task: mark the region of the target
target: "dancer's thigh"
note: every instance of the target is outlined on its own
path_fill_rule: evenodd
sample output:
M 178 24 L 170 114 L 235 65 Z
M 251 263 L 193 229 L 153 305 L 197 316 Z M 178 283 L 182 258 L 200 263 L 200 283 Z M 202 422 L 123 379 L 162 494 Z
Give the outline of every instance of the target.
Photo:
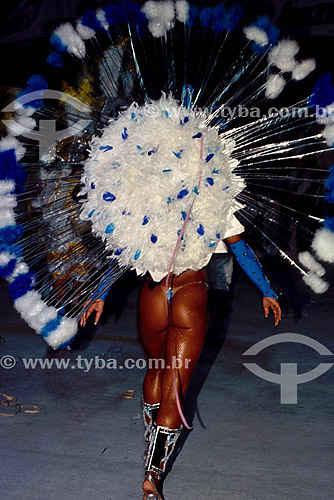
M 170 316 L 170 324 L 167 335 L 166 344 L 166 367 L 173 367 L 177 368 L 177 382 L 181 385 L 180 391 L 184 396 L 187 389 L 193 372 L 203 347 L 206 332 L 207 314 L 207 292 L 204 284 L 193 284 L 180 289 L 173 298 Z M 163 383 L 163 394 L 168 397 L 173 397 L 174 392 L 173 388 L 173 375 L 168 368 L 165 372 Z
M 147 357 L 152 358 L 165 358 L 165 347 L 168 324 L 165 296 L 160 285 L 154 286 L 153 282 L 149 281 L 144 284 L 140 296 L 138 314 L 138 327 L 140 340 Z

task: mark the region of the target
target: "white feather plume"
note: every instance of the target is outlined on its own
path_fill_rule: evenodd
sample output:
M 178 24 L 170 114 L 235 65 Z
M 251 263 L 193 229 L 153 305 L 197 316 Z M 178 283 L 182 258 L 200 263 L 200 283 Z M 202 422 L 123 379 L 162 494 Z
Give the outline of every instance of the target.
M 9 251 L 5 251 L 0 253 L 0 266 L 6 266 L 10 261 L 11 260 L 15 258 L 15 255 L 10 253 Z
M 312 244 L 312 248 L 316 254 L 319 259 L 325 262 L 334 263 L 334 233 L 326 228 L 320 228 L 315 234 Z
M 16 224 L 15 217 L 15 215 L 12 209 L 5 207 L 7 208 L 4 208 L 0 209 L 0 228 L 6 227 L 7 226 L 11 226 Z
M 58 27 L 54 32 L 60 39 L 63 45 L 67 47 L 68 52 L 79 58 L 85 58 L 85 44 L 83 40 L 77 31 L 73 27 L 69 22 L 67 22 Z
M 284 88 L 285 84 L 286 83 L 284 78 L 282 75 L 278 75 L 270 74 L 268 77 L 266 84 L 265 91 L 265 95 L 267 98 L 274 99 L 281 93 Z
M 333 146 L 334 142 L 334 123 L 328 123 L 324 128 L 321 133 L 326 140 L 327 146 L 328 144 L 331 148 Z
M 12 135 L 7 135 L 7 136 L 1 139 L 0 142 L 0 151 L 4 151 L 10 149 L 15 149 L 16 159 L 17 161 L 21 160 L 25 153 L 25 148 L 22 143 L 18 140 Z
M 177 20 L 183 23 L 187 21 L 189 14 L 189 5 L 187 1 L 185 0 L 178 0 L 175 2 L 176 16 Z
M 143 6 L 141 10 L 145 14 L 148 19 L 151 19 L 155 17 L 160 17 L 161 10 L 160 7 L 161 2 L 154 1 L 152 0 L 148 0 Z
M 103 29 L 107 31 L 109 28 L 109 24 L 106 18 L 105 11 L 101 8 L 99 8 L 96 12 L 96 17 L 97 19 L 100 23 Z
M 319 275 L 311 271 L 304 275 L 303 274 L 303 279 L 306 284 L 316 293 L 318 294 L 322 294 L 326 292 L 328 290 L 329 286 L 328 282 L 327 282 L 318 276 Z
M 154 38 L 159 38 L 163 36 L 174 26 L 175 14 L 175 7 L 173 1 L 159 1 L 157 2 L 149 0 L 144 5 L 142 8 L 142 12 L 145 14 L 149 21 L 148 28 Z
M 31 117 L 22 115 L 18 115 L 16 120 L 8 120 L 6 124 L 7 128 L 11 131 L 12 135 L 17 136 L 23 135 L 28 132 L 33 131 L 36 126 L 37 125 L 35 120 Z
M 24 274 L 28 272 L 29 271 L 29 267 L 28 266 L 25 262 L 21 261 L 22 262 L 17 262 L 13 272 L 8 280 L 9 281 L 11 282 L 12 281 L 18 276 L 21 274 Z
M 95 37 L 95 33 L 96 34 L 95 30 L 87 26 L 83 25 L 81 20 L 79 20 L 76 25 L 76 29 L 79 34 L 83 40 L 88 40 Z
M 15 109 L 16 114 L 24 116 L 32 116 L 36 111 L 37 110 L 33 107 L 20 104 L 19 99 L 16 100 L 12 102 L 14 111 Z
M 5 195 L 13 192 L 15 188 L 15 182 L 12 180 L 10 179 L 0 180 L 0 196 L 3 195 Z
M 316 67 L 316 63 L 315 59 L 308 59 L 296 64 L 292 71 L 292 78 L 295 80 L 299 81 L 303 79 L 309 75 L 312 71 L 314 71 Z
M 48 322 L 57 318 L 57 309 L 49 306 L 42 300 L 41 295 L 37 291 L 31 290 L 25 294 L 14 301 L 14 306 L 28 325 L 38 333 L 42 330 L 43 326 L 45 326 Z
M 324 268 L 313 256 L 310 252 L 306 251 L 299 253 L 298 258 L 299 262 L 307 269 L 311 271 L 321 277 L 325 275 L 326 272 Z
M 0 197 L 0 209 L 6 208 L 11 209 L 15 208 L 17 205 L 17 203 L 16 196 L 11 194 L 12 193 L 8 193 L 6 194 L 2 194 Z
M 260 46 L 262 47 L 268 44 L 268 38 L 267 33 L 263 29 L 256 26 L 248 26 L 243 29 L 244 32 L 247 39 L 254 42 Z
M 284 72 L 291 72 L 295 67 L 297 63 L 295 57 L 299 50 L 299 46 L 297 42 L 292 40 L 282 40 L 274 47 L 270 50 L 268 57 L 270 63 L 274 65 L 279 69 Z
M 49 345 L 55 349 L 59 347 L 62 344 L 72 339 L 75 335 L 77 331 L 77 323 L 74 319 L 63 317 L 61 322 L 59 326 L 51 333 L 49 335 L 46 339 Z

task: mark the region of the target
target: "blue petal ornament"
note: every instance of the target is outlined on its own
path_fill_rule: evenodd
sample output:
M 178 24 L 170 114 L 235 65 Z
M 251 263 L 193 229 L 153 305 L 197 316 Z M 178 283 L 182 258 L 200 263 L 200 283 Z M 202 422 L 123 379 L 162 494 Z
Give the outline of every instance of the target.
M 116 200 L 116 196 L 113 194 L 109 192 L 105 192 L 103 195 L 103 200 L 107 202 L 112 202 Z
M 203 234 L 204 236 L 204 228 L 202 224 L 200 224 L 197 230 L 198 234 L 202 236 Z
M 108 224 L 105 230 L 105 233 L 108 234 L 112 234 L 114 231 L 115 227 L 113 223 L 109 223 L 111 224 Z
M 184 189 L 180 191 L 177 196 L 177 199 L 182 199 L 189 194 L 189 191 L 186 189 Z

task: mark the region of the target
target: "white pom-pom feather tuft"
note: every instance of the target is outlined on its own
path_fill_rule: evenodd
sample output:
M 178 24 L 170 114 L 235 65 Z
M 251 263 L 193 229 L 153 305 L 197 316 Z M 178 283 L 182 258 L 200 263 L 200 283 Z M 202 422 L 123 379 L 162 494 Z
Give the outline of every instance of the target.
M 36 127 L 36 121 L 32 118 L 28 116 L 21 115 L 18 115 L 17 120 L 8 120 L 7 124 L 6 124 L 8 128 L 14 136 L 19 136 L 31 131 Z
M 16 159 L 18 162 L 24 155 L 26 150 L 22 143 L 15 138 L 14 136 L 10 135 L 8 135 L 0 140 L 0 151 L 2 151 L 10 149 L 15 149 Z
M 263 47 L 268 44 L 268 37 L 266 33 L 263 29 L 256 26 L 250 26 L 244 28 L 244 32 L 247 39 L 254 42 L 260 46 Z
M 176 16 L 177 20 L 184 23 L 188 20 L 189 10 L 189 5 L 187 1 L 185 0 L 179 0 L 175 2 Z
M 4 209 L 0 209 L 0 228 L 2 228 L 7 226 L 11 226 L 16 224 L 15 217 L 15 215 L 12 209 L 6 208 L 2 208 Z
M 266 84 L 265 95 L 267 98 L 274 99 L 281 93 L 284 88 L 286 82 L 283 76 L 270 74 L 267 80 Z
M 63 44 L 63 45 L 67 47 L 68 52 L 79 58 L 85 58 L 85 45 L 83 40 L 77 31 L 73 27 L 70 23 L 64 23 L 53 32 L 59 37 Z
M 3 208 L 12 209 L 16 207 L 17 205 L 17 203 L 16 196 L 11 194 L 12 193 L 8 193 L 6 194 L 2 194 L 0 197 L 0 209 Z
M 324 128 L 321 133 L 326 140 L 327 146 L 328 144 L 331 148 L 333 146 L 334 142 L 334 124 L 332 123 L 328 123 Z
M 57 311 L 54 307 L 50 307 L 42 300 L 41 296 L 38 292 L 31 290 L 21 297 L 14 301 L 14 306 L 16 309 L 31 328 L 33 328 L 38 334 L 46 324 L 57 317 Z
M 49 335 L 46 339 L 47 343 L 52 347 L 56 349 L 62 344 L 72 339 L 75 335 L 77 331 L 77 323 L 74 319 L 63 317 L 61 322 L 59 326 L 51 333 Z
M 24 274 L 28 272 L 29 271 L 29 267 L 28 266 L 25 262 L 21 261 L 22 262 L 17 262 L 17 263 L 12 274 L 11 274 L 9 282 L 10 281 L 11 281 L 21 274 Z
M 148 19 L 151 19 L 155 17 L 160 17 L 160 2 L 152 1 L 154 0 L 150 0 L 146 2 L 145 3 L 141 9 Z
M 284 72 L 291 72 L 295 67 L 297 63 L 295 57 L 299 50 L 299 46 L 297 42 L 292 40 L 281 40 L 269 53 L 268 59 L 270 63 L 275 65 L 279 69 Z
M 325 262 L 334 263 L 334 233 L 326 228 L 320 228 L 315 234 L 312 244 L 312 248 L 316 253 L 317 257 L 321 260 Z
M 329 285 L 326 281 L 322 279 L 315 273 L 311 271 L 310 272 L 303 276 L 303 280 L 315 293 L 320 294 L 324 293 L 328 290 L 329 286 Z
M 307 269 L 315 273 L 319 276 L 324 276 L 326 272 L 322 265 L 316 260 L 310 252 L 304 251 L 306 252 L 303 252 L 299 253 L 298 258 L 300 263 Z
M 292 78 L 295 80 L 299 81 L 303 79 L 308 76 L 311 72 L 315 70 L 316 66 L 316 62 L 315 59 L 308 59 L 298 63 L 292 71 Z
M 36 109 L 30 106 L 25 106 L 21 104 L 20 104 L 19 100 L 15 100 L 17 101 L 13 101 L 13 108 L 18 115 L 27 116 L 32 116 L 36 111 Z
M 15 183 L 13 180 L 9 180 L 8 179 L 4 180 L 1 180 L 0 183 L 0 196 L 3 195 L 10 193 L 15 189 Z
M 0 266 L 5 266 L 16 256 L 7 251 L 0 253 Z
M 148 28 L 154 38 L 159 38 L 163 36 L 174 26 L 175 12 L 174 1 L 166 1 L 154 2 L 150 0 L 146 2 L 142 8 L 142 13 L 143 11 L 149 21 Z
M 103 29 L 107 31 L 109 28 L 109 24 L 106 18 L 105 11 L 101 8 L 96 11 L 96 17 L 97 19 L 100 23 Z
M 77 31 L 83 40 L 88 40 L 95 37 L 95 30 L 87 26 L 84 26 L 81 21 L 80 19 L 77 23 L 76 28 Z

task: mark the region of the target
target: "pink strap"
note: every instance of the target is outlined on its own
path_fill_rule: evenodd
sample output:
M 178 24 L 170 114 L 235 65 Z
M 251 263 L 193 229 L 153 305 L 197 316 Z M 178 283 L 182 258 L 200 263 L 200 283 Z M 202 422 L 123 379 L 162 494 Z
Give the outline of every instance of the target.
M 181 230 L 173 252 L 171 260 L 169 265 L 168 272 L 166 280 L 166 289 L 165 298 L 166 302 L 167 318 L 168 316 L 168 294 L 169 284 L 172 267 L 184 233 L 188 221 L 197 195 L 195 195 L 192 201 L 187 213 Z M 174 389 L 176 398 L 177 408 L 182 421 L 185 427 L 189 430 L 193 429 L 187 422 L 183 413 L 177 388 L 177 383 L 175 374 L 174 367 L 172 367 L 173 378 L 174 384 Z M 202 175 L 203 145 L 203 136 L 201 137 L 200 152 L 200 158 L 199 177 L 197 187 L 198 191 L 201 183 Z

